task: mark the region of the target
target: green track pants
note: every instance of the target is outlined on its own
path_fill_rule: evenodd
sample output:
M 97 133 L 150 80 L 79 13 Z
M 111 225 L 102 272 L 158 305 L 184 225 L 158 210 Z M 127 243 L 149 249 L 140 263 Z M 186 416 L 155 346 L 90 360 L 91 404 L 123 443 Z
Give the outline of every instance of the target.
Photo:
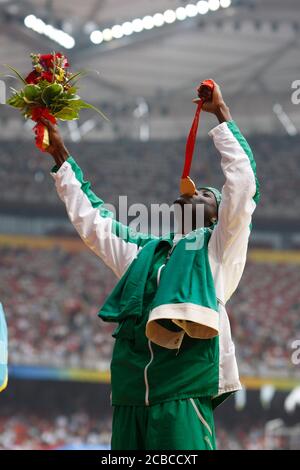
M 114 406 L 111 450 L 216 450 L 214 423 L 212 406 L 210 398 L 186 398 L 149 406 Z

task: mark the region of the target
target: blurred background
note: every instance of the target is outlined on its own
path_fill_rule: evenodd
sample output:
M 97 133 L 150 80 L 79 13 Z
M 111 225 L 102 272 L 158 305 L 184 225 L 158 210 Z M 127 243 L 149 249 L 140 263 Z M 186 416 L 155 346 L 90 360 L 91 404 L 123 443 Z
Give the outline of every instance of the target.
M 298 0 L 214 0 L 195 2 L 180 0 L 76 0 L 61 2 L 57 0 L 0 0 L 0 64 L 11 64 L 25 75 L 31 70 L 30 52 L 48 53 L 54 50 L 67 54 L 73 71 L 88 69 L 91 73 L 79 83 L 81 96 L 101 108 L 109 118 L 107 122 L 90 110 L 82 111 L 80 121 L 60 124 L 66 144 L 95 191 L 107 203 L 117 205 L 119 195 L 128 195 L 128 203 L 170 203 L 177 196 L 186 140 L 195 110 L 192 99 L 201 80 L 212 77 L 219 83 L 235 120 L 248 140 L 255 155 L 262 196 L 255 214 L 247 265 L 240 285 L 228 306 L 244 390 L 228 400 L 215 413 L 219 449 L 300 449 L 300 355 L 295 354 L 295 342 L 300 341 L 300 105 L 292 95 L 300 84 L 300 6 Z M 117 280 L 99 259 L 85 247 L 74 230 L 56 193 L 50 171 L 53 164 L 51 157 L 35 149 L 31 122 L 25 122 L 16 110 L 2 104 L 0 109 L 0 299 L 6 313 L 9 335 L 9 387 L 0 394 L 0 449 L 109 448 L 111 421 L 109 367 L 113 343 L 111 335 L 114 325 L 104 324 L 97 316 L 97 311 Z M 191 176 L 196 182 L 221 187 L 223 182 L 219 158 L 206 132 L 216 124 L 214 117 L 202 115 Z M 4 78 L 6 87 L 16 86 L 12 79 Z

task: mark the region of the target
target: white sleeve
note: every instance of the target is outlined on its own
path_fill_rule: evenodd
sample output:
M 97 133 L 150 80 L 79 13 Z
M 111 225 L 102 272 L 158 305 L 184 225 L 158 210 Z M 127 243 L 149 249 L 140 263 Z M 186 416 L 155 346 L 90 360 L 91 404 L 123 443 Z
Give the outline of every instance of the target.
M 251 219 L 260 196 L 258 183 L 256 175 L 256 166 L 252 152 L 246 140 L 241 133 L 234 121 L 222 123 L 210 131 L 209 135 L 213 137 L 214 143 L 221 156 L 221 166 L 225 177 L 225 181 L 222 191 L 222 200 L 219 207 L 218 222 L 213 231 L 209 244 L 209 253 L 216 263 L 222 266 L 224 283 L 225 302 L 229 299 L 239 283 L 245 264 L 249 237 L 251 230 Z
M 51 171 L 51 174 L 54 179 L 57 192 L 60 198 L 64 202 L 70 220 L 84 242 L 94 253 L 102 259 L 109 268 L 111 268 L 118 278 L 122 276 L 139 251 L 147 242 L 156 237 L 146 234 L 135 232 L 128 227 L 115 220 L 112 212 L 103 207 L 104 201 L 97 197 L 90 188 L 90 182 L 84 181 L 82 172 L 80 168 L 73 158 L 69 157 L 58 169 L 55 165 Z

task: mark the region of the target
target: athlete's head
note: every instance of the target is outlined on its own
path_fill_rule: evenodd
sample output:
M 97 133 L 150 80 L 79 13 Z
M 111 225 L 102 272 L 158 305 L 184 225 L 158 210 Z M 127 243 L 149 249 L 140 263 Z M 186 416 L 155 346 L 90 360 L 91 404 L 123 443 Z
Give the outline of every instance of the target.
M 210 187 L 199 187 L 193 196 L 189 196 L 184 194 L 179 196 L 174 202 L 173 204 L 178 204 L 181 210 L 176 213 L 177 218 L 179 217 L 178 223 L 179 222 L 181 227 L 184 227 L 186 223 L 184 216 L 188 217 L 191 213 L 192 217 L 191 222 L 186 224 L 194 231 L 197 227 L 197 217 L 196 219 L 197 208 L 202 205 L 204 212 L 204 227 L 213 227 L 217 223 L 218 217 L 218 208 L 221 201 L 221 193 L 217 189 Z M 191 205 L 191 211 L 184 211 L 184 207 L 187 205 Z

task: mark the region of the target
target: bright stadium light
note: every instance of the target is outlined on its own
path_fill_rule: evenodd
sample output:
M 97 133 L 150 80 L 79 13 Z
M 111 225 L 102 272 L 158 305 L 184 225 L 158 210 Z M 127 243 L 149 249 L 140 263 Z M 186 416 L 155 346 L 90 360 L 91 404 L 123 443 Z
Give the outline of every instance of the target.
M 103 42 L 103 35 L 101 31 L 97 30 L 91 32 L 90 37 L 91 42 L 95 44 L 99 44 Z
M 51 25 L 47 24 L 42 20 L 38 18 L 33 15 L 29 15 L 24 18 L 24 23 L 26 27 L 40 34 L 42 34 L 48 37 L 54 41 L 58 43 L 67 49 L 72 49 L 75 45 L 75 40 L 72 36 L 61 30 L 56 28 Z
M 112 34 L 112 30 L 109 28 L 107 28 L 103 30 L 103 33 L 102 31 L 104 41 L 110 42 L 113 38 Z
M 133 31 L 139 33 L 137 32 L 141 32 L 143 29 L 143 23 L 141 19 L 139 18 L 137 18 L 132 21 L 132 23 Z
M 208 2 L 203 0 L 200 0 L 197 4 L 198 13 L 203 15 L 207 13 L 208 13 L 209 9 Z
M 215 11 L 219 9 L 220 7 L 220 1 L 218 0 L 208 0 L 208 6 L 211 11 Z
M 111 33 L 113 38 L 119 39 L 119 38 L 123 37 L 123 31 L 121 26 L 117 24 L 118 25 L 114 25 L 111 29 Z
M 193 17 L 198 15 L 198 9 L 196 5 L 194 4 L 189 4 L 185 6 L 186 15 L 189 17 Z
M 220 5 L 222 8 L 226 8 L 230 7 L 231 3 L 231 0 L 220 0 Z
M 158 27 L 162 26 L 165 22 L 164 15 L 160 13 L 156 13 L 155 15 L 154 13 L 153 20 L 154 26 Z
M 142 20 L 142 21 L 144 29 L 149 30 L 153 28 L 154 26 L 154 24 L 153 17 L 149 15 L 145 16 Z
M 128 22 L 125 22 L 121 25 L 123 34 L 127 36 L 132 34 L 133 32 L 133 27 L 131 22 L 127 21 Z
M 33 25 L 32 29 L 40 34 L 44 34 L 46 25 L 43 20 L 37 18 Z
M 176 14 L 174 10 L 169 9 L 165 11 L 163 15 L 166 23 L 170 24 L 176 21 Z
M 108 41 L 130 35 L 134 33 L 139 33 L 145 30 L 149 30 L 155 27 L 160 27 L 166 24 L 171 24 L 177 21 L 183 21 L 187 19 L 206 14 L 210 11 L 217 11 L 220 7 L 227 8 L 232 4 L 231 0 L 201 0 L 195 3 L 188 3 L 184 8 L 183 6 L 176 8 L 176 10 L 169 9 L 161 13 L 156 13 L 153 15 L 147 15 L 142 18 L 135 18 L 131 21 L 127 21 L 121 25 L 114 25 L 102 31 L 94 30 L 91 32 L 90 39 L 94 44 L 100 44 L 104 41 Z M 36 29 L 38 27 L 43 29 L 43 24 L 36 25 L 36 19 L 33 14 L 25 18 L 26 24 L 31 25 L 33 22 Z M 97 31 L 97 35 L 93 33 Z M 104 36 L 100 36 L 101 33 Z
M 177 20 L 181 21 L 185 20 L 187 16 L 186 11 L 184 7 L 178 7 L 175 11 L 176 16 Z
M 32 28 L 32 27 L 35 23 L 36 19 L 35 15 L 31 15 L 33 14 L 26 16 L 24 20 L 24 23 L 27 28 Z

